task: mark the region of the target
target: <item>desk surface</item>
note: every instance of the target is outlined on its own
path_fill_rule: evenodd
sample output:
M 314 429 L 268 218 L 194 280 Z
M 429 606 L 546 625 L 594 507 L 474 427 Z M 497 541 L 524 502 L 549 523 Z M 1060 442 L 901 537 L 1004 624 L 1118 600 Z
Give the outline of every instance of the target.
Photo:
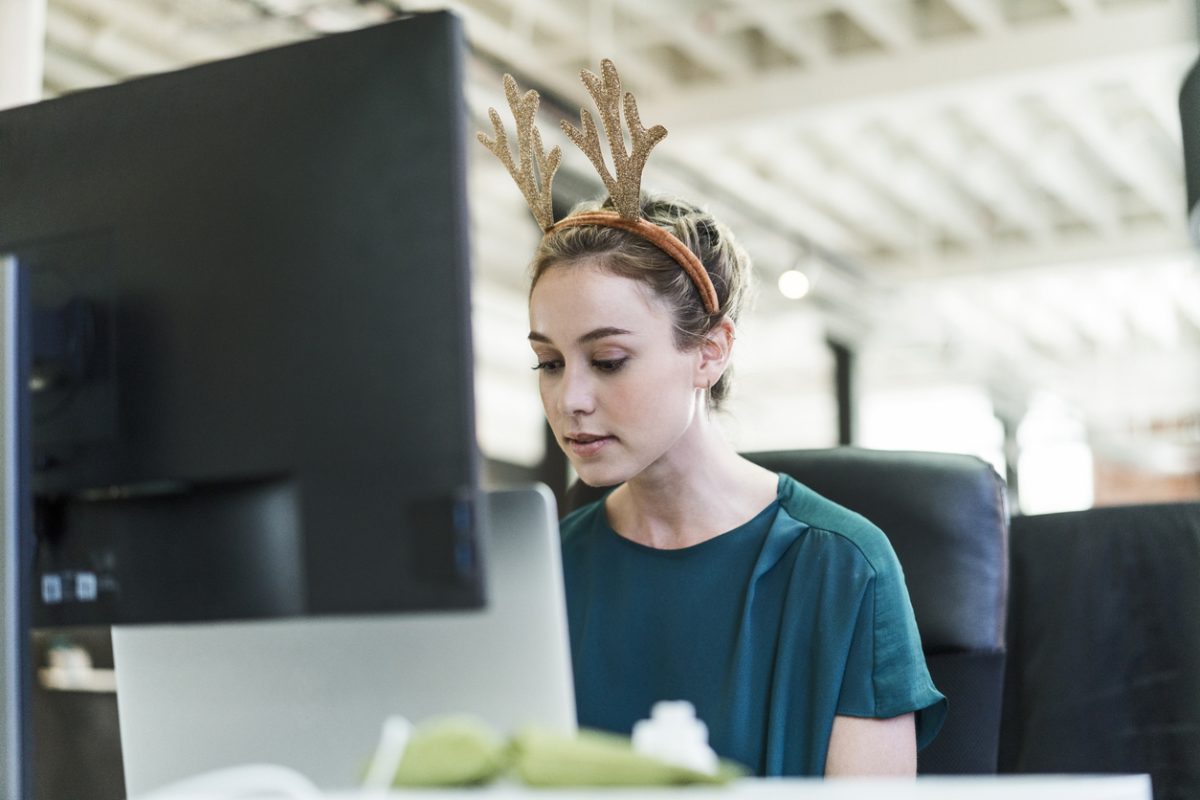
M 394 792 L 384 796 L 359 792 L 327 794 L 329 800 L 451 800 L 615 800 L 637 797 L 663 800 L 688 798 L 766 800 L 868 800 L 873 797 L 894 800 L 1139 800 L 1152 800 L 1151 783 L 1148 775 L 1124 776 L 1061 776 L 925 777 L 914 780 L 876 779 L 849 779 L 824 781 L 817 779 L 779 779 L 738 781 L 727 787 L 697 787 L 682 789 L 610 789 L 536 790 L 517 785 L 499 784 L 477 790 Z

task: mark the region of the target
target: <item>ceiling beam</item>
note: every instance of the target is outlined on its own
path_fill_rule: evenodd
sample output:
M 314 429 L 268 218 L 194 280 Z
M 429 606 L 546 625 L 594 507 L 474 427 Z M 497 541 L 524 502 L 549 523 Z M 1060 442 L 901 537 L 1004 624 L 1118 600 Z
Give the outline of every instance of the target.
M 118 77 L 164 71 L 178 66 L 178 62 L 157 49 L 132 39 L 117 28 L 109 24 L 96 25 L 88 15 L 55 4 L 47 9 L 47 47 L 83 55 L 87 60 Z
M 1099 11 L 1097 0 L 1059 0 L 1071 14 L 1080 19 L 1087 19 L 1095 16 Z
M 1148 119 L 1117 124 L 1104 116 L 1098 104 L 1077 92 L 1067 93 L 1051 92 L 1050 101 L 1064 122 L 1072 127 L 1099 159 L 1131 187 L 1167 222 L 1182 223 L 1185 215 L 1179 173 L 1165 163 L 1150 137 L 1157 133 L 1157 127 Z
M 686 14 L 664 14 L 660 6 L 640 0 L 610 0 L 615 6 L 652 29 L 660 30 L 670 36 L 666 40 L 682 51 L 703 69 L 714 73 L 720 83 L 742 85 L 741 81 L 750 75 L 750 65 L 731 49 L 720 37 L 702 34 Z
M 923 220 L 951 239 L 977 246 L 985 242 L 989 236 L 988 230 L 963 193 L 956 191 L 953 183 L 925 161 L 901 147 L 876 126 L 842 125 L 835 124 L 821 140 L 825 147 L 836 151 L 838 159 L 849 167 L 862 180 L 872 183 L 874 190 L 889 197 L 915 220 Z M 928 242 L 918 241 L 919 249 Z
M 794 193 L 786 191 L 771 181 L 760 176 L 743 161 L 730 157 L 722 148 L 712 143 L 703 146 L 692 145 L 685 150 L 688 161 L 706 165 L 704 172 L 706 178 L 719 184 L 744 199 L 743 205 L 750 213 L 772 222 L 779 229 L 793 231 L 798 238 L 811 240 L 822 248 L 838 253 L 855 254 L 859 248 L 859 238 L 838 221 Z M 685 155 L 684 147 L 676 149 L 677 158 Z
M 992 309 L 1001 327 L 1026 340 L 1036 347 L 1053 362 L 1067 362 L 1084 352 L 1084 340 L 1072 319 L 1065 316 L 1043 297 L 1026 291 L 1012 282 L 997 282 L 984 295 L 975 297 L 973 302 L 962 299 L 964 306 L 970 307 L 972 314 L 980 313 L 982 305 Z
M 94 64 L 78 58 L 75 53 L 60 49 L 55 43 L 55 38 L 48 38 L 44 62 L 44 82 L 48 93 L 58 95 L 83 89 L 108 85 L 118 81 L 120 77 Z
M 935 346 L 945 352 L 948 344 L 950 354 L 956 354 L 962 361 L 961 365 L 974 371 L 976 379 L 984 384 L 999 374 L 1010 376 L 1016 381 L 1035 386 L 1043 383 L 1044 376 L 1053 372 L 1056 365 L 1041 351 L 1032 348 L 1025 337 L 1015 334 L 1011 322 L 997 317 L 991 306 L 982 307 L 973 300 L 965 302 L 962 296 L 943 287 L 939 289 L 920 288 L 916 297 L 909 294 L 905 307 L 909 314 L 927 315 L 939 321 L 944 332 L 943 341 Z M 901 324 L 879 327 L 885 338 L 879 343 L 883 348 L 903 343 L 897 332 L 905 330 Z
M 1096 279 L 1098 270 L 1086 270 L 1073 277 L 1061 272 L 1049 271 L 1044 275 L 1036 273 L 1024 277 L 1022 291 L 1029 296 L 1041 298 L 1043 309 L 1041 313 L 1051 313 L 1071 320 L 1079 331 L 1093 343 L 1094 350 L 1119 350 L 1128 347 L 1131 332 L 1125 317 L 1120 300 L 1104 290 Z
M 797 18 L 795 4 L 788 7 L 766 4 L 756 0 L 732 0 L 739 15 L 739 24 L 753 26 L 776 47 L 782 50 L 808 68 L 820 68 L 830 63 L 830 53 L 826 40 L 811 29 L 813 23 L 810 17 Z
M 1001 149 L 1012 164 L 1026 170 L 1031 178 L 1053 195 L 1075 215 L 1103 236 L 1115 236 L 1120 226 L 1114 186 L 1105 184 L 1088 164 L 1084 163 L 1077 139 L 1069 130 L 1043 130 L 1029 119 L 1024 108 L 1018 104 L 981 101 L 973 103 L 965 109 L 966 116 L 983 136 Z
M 916 43 L 911 12 L 906 14 L 907 2 L 902 6 L 894 0 L 837 0 L 840 10 L 871 37 L 886 49 L 903 52 L 911 50 Z
M 834 112 L 850 114 L 909 113 L 919 104 L 937 105 L 980 91 L 979 83 L 987 82 L 992 96 L 1043 87 L 1049 72 L 1058 77 L 1088 80 L 1099 72 L 1125 79 L 1132 68 L 1195 53 L 1194 6 L 1192 0 L 1167 0 L 1133 7 L 1118 6 L 1086 20 L 1073 18 L 1020 28 L 984 38 L 966 37 L 929 44 L 906 53 L 843 59 L 832 70 L 791 69 L 761 77 L 751 90 L 743 84 L 686 90 L 658 99 L 657 106 L 663 123 L 682 132 L 690 129 L 707 136 L 724 125 L 733 131 L 749 124 L 802 120 Z
M 510 29 L 512 43 L 523 43 L 523 54 L 535 51 L 544 57 L 540 71 L 531 75 L 531 79 L 541 79 L 542 75 L 554 72 L 564 72 L 559 65 L 570 64 L 569 74 L 575 75 L 574 69 L 581 58 L 586 59 L 589 70 L 598 71 L 601 58 L 612 58 L 623 73 L 623 83 L 636 88 L 639 95 L 668 91 L 673 84 L 667 74 L 646 59 L 638 50 L 614 39 L 611 4 L 590 3 L 587 25 L 580 25 L 580 19 L 561 3 L 548 0 L 520 0 L 514 11 Z M 552 48 L 535 47 L 533 32 L 539 26 L 555 43 Z M 563 99 L 578 104 L 586 99 L 582 83 L 576 80 L 574 90 Z M 481 46 L 488 43 L 472 41 L 473 46 Z
M 1147 280 L 1125 280 L 1112 286 L 1110 290 L 1113 297 L 1122 304 L 1132 329 L 1141 335 L 1154 347 L 1170 351 L 1178 348 L 1181 343 L 1181 322 L 1171 295 Z
M 1007 27 L 1007 21 L 996 0 L 947 0 L 948 5 L 973 27 L 982 34 L 988 35 L 1003 32 Z
M 740 143 L 731 150 L 739 160 L 753 165 L 757 171 L 770 171 L 783 186 L 785 194 L 803 197 L 813 206 L 828 208 L 836 218 L 857 232 L 860 250 L 868 241 L 876 248 L 910 252 L 916 245 L 914 227 L 910 219 L 877 193 L 866 189 L 857 178 L 844 169 L 837 169 L 813 156 L 811 149 L 780 137 L 756 136 L 750 140 Z
M 1010 169 L 993 149 L 967 145 L 956 127 L 951 125 L 944 113 L 929 113 L 892 121 L 892 129 L 902 136 L 908 149 L 925 162 L 935 167 L 942 180 L 959 187 L 982 206 L 993 210 L 999 218 L 994 224 L 997 228 L 1006 226 L 1025 235 L 1035 243 L 1043 243 L 1053 235 L 1041 199 Z
M 1130 76 L 1129 85 L 1138 95 L 1145 106 L 1174 144 L 1177 151 L 1181 152 L 1182 144 L 1181 120 L 1178 103 L 1179 90 L 1185 76 L 1195 60 L 1195 52 L 1181 50 L 1171 59 L 1165 59 L 1157 69 L 1148 69 Z
M 583 94 L 577 75 L 566 74 L 563 70 L 549 70 L 543 57 L 530 43 L 508 27 L 493 20 L 462 0 L 404 0 L 403 9 L 410 11 L 451 10 L 462 18 L 466 37 L 474 49 L 506 65 L 517 74 L 523 90 L 529 88 L 528 81 L 536 80 L 541 88 L 564 98 L 579 98 Z M 503 104 L 495 104 L 499 110 Z
M 1179 271 L 1168 288 L 1174 299 L 1177 312 L 1181 318 L 1187 321 L 1195 330 L 1200 331 L 1200 272 L 1194 269 L 1189 269 L 1185 271 Z
M 1144 270 L 1148 265 L 1174 260 L 1194 258 L 1192 246 L 1186 231 L 1180 227 L 1155 226 L 1144 230 L 1125 231 L 1122 235 L 1111 241 L 1092 236 L 1075 239 L 1057 238 L 1042 242 L 1003 242 L 995 239 L 988 249 L 955 257 L 946 257 L 939 263 L 936 275 L 913 269 L 914 265 L 901 260 L 891 264 L 884 262 L 872 264 L 886 270 L 899 281 L 927 281 L 952 282 L 977 279 L 982 275 L 994 275 L 1044 272 L 1048 270 L 1075 275 L 1079 280 L 1088 281 L 1087 272 L 1109 266 L 1140 265 Z

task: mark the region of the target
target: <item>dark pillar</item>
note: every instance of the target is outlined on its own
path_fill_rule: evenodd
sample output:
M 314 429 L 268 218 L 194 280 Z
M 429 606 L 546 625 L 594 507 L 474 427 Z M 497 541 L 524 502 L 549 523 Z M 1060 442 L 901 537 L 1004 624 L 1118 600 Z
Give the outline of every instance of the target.
M 838 445 L 850 445 L 854 443 L 855 427 L 856 394 L 857 390 L 855 374 L 856 353 L 844 343 L 833 339 L 828 339 L 827 343 L 834 357 L 834 366 L 838 421 Z
M 1018 462 L 1020 454 L 1020 449 L 1017 439 L 1017 432 L 1019 421 L 1005 415 L 998 414 L 1004 433 L 1004 449 L 1006 475 L 1004 476 L 1008 501 L 1011 515 L 1019 513 L 1019 479 Z

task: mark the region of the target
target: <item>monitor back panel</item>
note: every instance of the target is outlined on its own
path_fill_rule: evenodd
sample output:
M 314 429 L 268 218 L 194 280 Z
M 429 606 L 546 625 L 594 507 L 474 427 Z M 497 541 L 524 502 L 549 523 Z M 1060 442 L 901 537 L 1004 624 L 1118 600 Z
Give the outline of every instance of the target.
M 0 254 L 14 255 L 29 272 L 37 391 L 32 393 L 33 490 L 38 498 L 38 625 L 132 624 L 472 606 L 480 602 L 471 508 L 478 479 L 470 324 L 461 25 L 448 13 L 435 13 L 86 91 L 0 113 Z

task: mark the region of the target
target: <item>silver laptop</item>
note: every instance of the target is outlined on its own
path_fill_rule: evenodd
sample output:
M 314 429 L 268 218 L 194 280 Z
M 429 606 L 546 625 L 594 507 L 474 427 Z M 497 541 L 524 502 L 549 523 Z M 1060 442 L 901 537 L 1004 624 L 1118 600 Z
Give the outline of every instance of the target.
M 250 763 L 272 763 L 296 769 L 325 790 L 358 786 L 386 716 L 399 713 L 415 723 L 439 714 L 467 712 L 480 716 L 503 734 L 530 722 L 568 732 L 576 725 L 555 503 L 547 488 L 540 486 L 488 493 L 491 533 L 485 549 L 489 602 L 485 610 L 371 617 L 113 628 L 121 736 L 127 791 L 133 796 L 208 770 Z

